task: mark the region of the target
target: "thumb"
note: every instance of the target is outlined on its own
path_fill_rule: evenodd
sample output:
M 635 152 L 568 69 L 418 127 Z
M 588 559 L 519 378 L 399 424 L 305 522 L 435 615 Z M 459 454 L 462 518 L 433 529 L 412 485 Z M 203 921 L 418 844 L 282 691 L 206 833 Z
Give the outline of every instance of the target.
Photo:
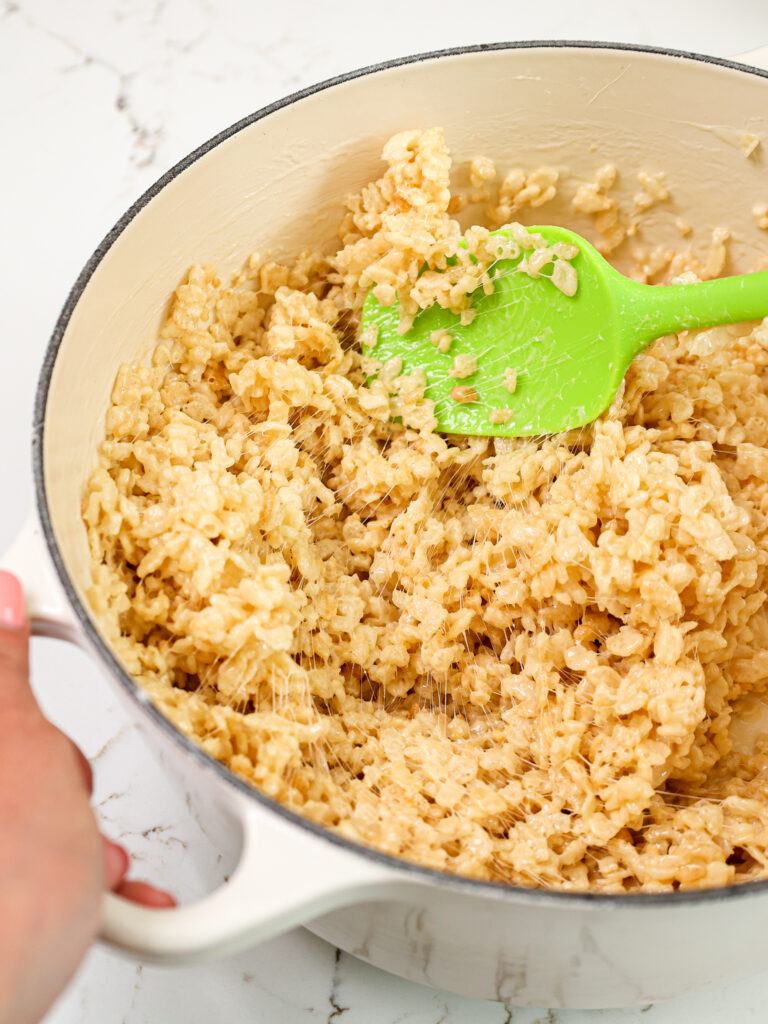
M 17 577 L 0 569 L 0 713 L 11 711 L 27 712 L 36 710 L 37 705 L 29 685 L 29 623 L 26 613 L 23 592 Z

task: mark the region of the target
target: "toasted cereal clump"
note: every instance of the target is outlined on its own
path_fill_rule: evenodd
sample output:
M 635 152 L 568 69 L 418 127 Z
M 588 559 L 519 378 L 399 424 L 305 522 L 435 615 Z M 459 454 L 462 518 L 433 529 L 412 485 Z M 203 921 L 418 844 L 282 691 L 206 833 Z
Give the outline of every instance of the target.
M 495 425 L 506 424 L 513 418 L 513 411 L 510 409 L 495 409 L 490 411 L 488 418 L 490 423 Z
M 435 303 L 462 315 L 463 324 L 471 320 L 469 304 L 472 293 L 479 287 L 493 290 L 488 271 L 494 257 L 485 248 L 490 231 L 479 225 L 464 233 L 449 213 L 450 198 L 449 183 L 450 159 L 439 128 L 423 131 L 405 131 L 390 139 L 382 154 L 389 167 L 383 176 L 347 200 L 347 212 L 339 230 L 343 245 L 332 261 L 343 285 L 343 301 L 350 306 L 359 306 L 369 287 L 381 305 L 400 304 L 402 333 L 409 329 L 417 312 Z
M 566 296 L 571 297 L 575 295 L 578 287 L 578 282 L 577 273 L 575 269 L 567 260 L 557 259 L 554 263 L 551 279 L 554 285 Z
M 754 206 L 752 210 L 753 217 L 757 226 L 763 230 L 768 230 L 768 203 L 759 203 Z
M 475 374 L 478 368 L 478 361 L 475 356 L 468 354 L 459 354 L 454 358 L 452 366 L 449 372 L 449 376 L 460 379 L 466 378 Z
M 692 232 L 692 225 L 684 218 L 678 216 L 675 220 L 675 225 L 682 238 L 683 237 L 688 237 Z
M 439 351 L 445 354 L 450 350 L 453 340 L 451 334 L 445 330 L 437 330 L 430 333 L 430 341 Z
M 760 137 L 751 132 L 744 132 L 739 139 L 739 144 L 745 157 L 748 158 L 752 156 L 762 144 Z
M 496 226 L 507 224 L 517 212 L 527 207 L 537 208 L 551 201 L 556 196 L 559 173 L 555 168 L 544 165 L 528 173 L 519 167 L 509 171 L 501 183 L 496 204 L 489 207 L 487 213 L 490 223 Z
M 361 351 L 358 325 L 365 293 L 402 304 L 406 320 L 433 301 L 471 317 L 470 292 L 490 284 L 494 239 L 482 225 L 470 231 L 468 250 L 450 216 L 449 157 L 439 129 L 401 132 L 386 145 L 384 174 L 347 201 L 336 254 L 305 253 L 281 264 L 254 259 L 229 283 L 208 266 L 195 266 L 175 294 L 150 362 L 125 364 L 115 381 L 96 467 L 85 488 L 82 509 L 92 561 L 91 608 L 118 657 L 160 710 L 207 753 L 262 793 L 347 839 L 438 870 L 517 885 L 614 893 L 704 888 L 768 877 L 768 729 L 760 715 L 768 690 L 768 339 L 767 325 L 738 325 L 663 337 L 635 358 L 609 410 L 589 427 L 544 438 L 447 437 L 439 434 L 423 371 L 405 374 L 400 358 L 382 364 Z M 727 237 L 719 231 L 707 266 L 661 251 L 643 256 L 649 273 L 701 278 L 725 265 Z M 555 180 L 522 172 L 502 190 L 506 209 L 546 197 Z M 582 192 L 582 207 L 611 214 L 610 167 Z M 511 239 L 528 261 L 545 247 L 522 228 Z M 567 276 L 567 252 L 543 265 Z M 474 388 L 457 384 L 458 401 L 479 400 Z M 515 370 L 506 369 L 506 390 L 516 390 Z
M 643 189 L 634 196 L 634 203 L 636 210 L 646 210 L 658 203 L 663 202 L 669 199 L 669 191 L 665 183 L 665 176 L 664 172 L 651 173 L 646 171 L 640 171 L 637 176 L 638 181 Z
M 598 169 L 593 181 L 580 184 L 573 197 L 572 204 L 574 210 L 592 215 L 599 237 L 595 246 L 604 254 L 609 254 L 619 247 L 627 236 L 627 228 L 622 219 L 617 201 L 609 193 L 614 187 L 618 179 L 618 170 L 614 164 L 606 164 Z
M 470 177 L 470 181 L 473 186 L 480 186 L 486 182 L 491 181 L 496 177 L 496 170 L 494 162 L 487 157 L 479 156 L 472 159 L 469 170 Z
M 479 400 L 479 393 L 474 387 L 467 385 L 462 386 L 457 386 L 451 389 L 450 395 L 453 400 L 458 403 L 473 403 Z

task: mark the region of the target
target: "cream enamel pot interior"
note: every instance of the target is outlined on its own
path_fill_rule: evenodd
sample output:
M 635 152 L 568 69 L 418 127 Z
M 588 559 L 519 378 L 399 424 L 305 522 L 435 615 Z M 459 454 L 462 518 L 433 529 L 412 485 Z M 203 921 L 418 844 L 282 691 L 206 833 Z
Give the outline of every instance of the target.
M 128 211 L 95 253 L 73 288 L 51 340 L 40 379 L 33 443 L 38 515 L 4 560 L 23 577 L 36 631 L 73 640 L 92 653 L 160 752 L 167 767 L 184 779 L 202 813 L 214 817 L 222 848 L 238 860 L 229 882 L 192 905 L 156 912 L 107 896 L 102 934 L 109 941 L 149 961 L 182 963 L 218 956 L 246 947 L 302 922 L 342 949 L 406 978 L 475 996 L 545 1007 L 606 1007 L 656 1001 L 768 968 L 768 882 L 703 893 L 609 897 L 532 891 L 466 880 L 414 867 L 355 846 L 303 821 L 238 781 L 165 722 L 122 670 L 92 619 L 84 595 L 90 573 L 79 509 L 82 489 L 93 462 L 113 381 L 120 363 L 149 354 L 169 295 L 194 259 L 232 270 L 253 250 L 278 255 L 331 244 L 344 196 L 379 174 L 383 140 L 404 127 L 442 125 L 457 164 L 478 153 L 491 155 L 501 167 L 552 164 L 584 180 L 608 160 L 625 169 L 627 195 L 635 191 L 634 171 L 665 170 L 674 200 L 657 208 L 649 238 L 681 245 L 673 220 L 678 213 L 696 226 L 694 245 L 706 250 L 711 229 L 726 224 L 733 230 L 732 268 L 747 271 L 768 239 L 753 223 L 752 205 L 768 201 L 768 74 L 753 67 L 684 54 L 600 44 L 526 43 L 481 47 L 410 58 L 343 76 L 275 104 L 227 130 L 180 163 Z M 592 228 L 563 208 L 548 207 L 547 221 L 563 220 L 589 237 Z M 738 143 L 744 131 L 763 138 L 763 146 L 748 160 Z M 768 50 L 742 58 L 768 67 Z

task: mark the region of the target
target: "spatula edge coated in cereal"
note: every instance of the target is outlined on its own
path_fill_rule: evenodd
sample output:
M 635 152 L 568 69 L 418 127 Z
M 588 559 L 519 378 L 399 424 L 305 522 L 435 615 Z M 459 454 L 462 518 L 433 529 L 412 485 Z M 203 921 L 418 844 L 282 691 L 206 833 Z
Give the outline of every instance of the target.
M 662 286 L 641 284 L 626 277 L 610 265 L 586 239 L 560 226 L 535 226 L 526 230 L 542 237 L 549 248 L 559 243 L 579 249 L 568 261 L 575 271 L 575 294 L 567 294 L 552 282 L 553 263 L 543 268 L 539 277 L 532 277 L 519 266 L 530 252 L 522 249 L 513 258 L 497 260 L 492 269 L 493 292 L 486 295 L 481 287 L 472 296 L 473 321 L 463 326 L 459 316 L 435 304 L 420 313 L 407 333 L 399 334 L 400 312 L 398 305 L 382 306 L 370 292 L 363 306 L 361 333 L 376 340 L 362 351 L 385 365 L 392 359 L 403 375 L 422 369 L 426 378 L 426 396 L 433 401 L 438 432 L 458 435 L 523 437 L 561 432 L 591 423 L 609 406 L 633 358 L 657 338 L 678 331 L 761 319 L 768 314 L 768 271 L 702 282 Z M 511 238 L 508 228 L 491 235 Z M 565 280 L 574 281 L 570 270 Z

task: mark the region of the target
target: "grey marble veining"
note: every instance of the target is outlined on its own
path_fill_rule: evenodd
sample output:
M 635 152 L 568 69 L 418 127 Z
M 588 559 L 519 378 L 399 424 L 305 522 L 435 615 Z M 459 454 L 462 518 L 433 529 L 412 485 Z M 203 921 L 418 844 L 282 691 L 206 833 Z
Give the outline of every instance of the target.
M 272 5 L 241 0 L 1 0 L 0 5 L 3 153 L 0 169 L 1 283 L 4 311 L 2 341 L 6 372 L 0 375 L 0 422 L 4 436 L 0 544 L 10 539 L 22 521 L 29 498 L 28 428 L 34 384 L 45 344 L 65 295 L 92 249 L 125 208 L 169 166 L 218 130 L 282 95 L 344 70 L 402 54 L 494 39 L 558 37 L 620 39 L 726 54 L 768 41 L 768 13 L 758 0 L 692 0 L 674 5 L 655 0 L 636 6 L 600 0 L 587 5 L 555 0 L 540 6 L 493 0 L 471 10 L 461 0 L 394 0 L 379 9 L 342 0 L 294 0 Z M 538 1010 L 466 999 L 398 980 L 338 951 L 301 929 L 227 961 L 195 968 L 158 969 L 95 947 L 45 1024 L 205 1024 L 228 1021 L 289 1024 L 657 1024 L 766 1020 L 768 975 L 673 1003 L 619 1011 L 577 1012 Z M 96 785 L 94 800 L 105 831 L 130 847 L 137 874 L 171 887 L 182 898 L 191 898 L 213 885 L 224 869 L 213 837 L 206 835 L 186 795 L 176 790 L 94 666 L 79 652 L 46 642 L 34 645 L 35 686 L 50 716 L 72 735 L 94 762 Z

